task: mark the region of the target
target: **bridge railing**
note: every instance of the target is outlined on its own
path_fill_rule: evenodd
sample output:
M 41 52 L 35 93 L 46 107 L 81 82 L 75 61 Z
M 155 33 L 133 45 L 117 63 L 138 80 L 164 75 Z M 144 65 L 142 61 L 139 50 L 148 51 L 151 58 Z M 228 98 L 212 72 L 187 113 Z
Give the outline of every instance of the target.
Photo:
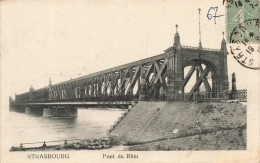
M 228 100 L 229 98 L 229 97 L 228 93 L 222 92 L 196 92 L 192 95 L 193 96 L 189 98 L 188 94 L 185 94 L 184 97 L 185 100 L 198 101 L 211 101 Z
M 193 49 L 198 50 L 199 48 L 200 47 L 186 46 L 182 46 L 182 48 L 187 49 Z M 218 49 L 206 48 L 202 48 L 202 50 L 213 51 L 219 51 L 217 52 L 221 51 Z
M 246 102 L 247 100 L 247 90 L 245 89 L 243 90 L 237 90 L 235 93 L 230 91 L 228 92 L 196 92 L 190 97 L 189 93 L 175 95 L 172 101 L 222 101 L 235 100 L 243 102 Z M 168 98 L 169 95 L 164 93 L 165 94 L 160 94 L 156 97 L 153 97 L 153 95 L 149 96 L 148 94 L 145 100 L 148 101 L 169 101 Z
M 184 100 L 199 101 L 222 101 L 235 100 L 243 102 L 246 102 L 247 100 L 247 90 L 239 90 L 235 92 L 228 91 L 230 92 L 195 92 L 191 98 L 188 97 L 188 93 L 184 94 Z

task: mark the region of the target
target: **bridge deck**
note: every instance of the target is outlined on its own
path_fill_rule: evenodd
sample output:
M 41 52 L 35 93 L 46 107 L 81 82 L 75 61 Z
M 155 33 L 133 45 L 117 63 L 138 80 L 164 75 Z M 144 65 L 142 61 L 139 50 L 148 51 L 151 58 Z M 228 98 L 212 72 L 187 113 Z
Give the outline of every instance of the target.
M 79 106 L 96 105 L 130 105 L 133 103 L 130 101 L 115 101 L 113 102 L 110 101 L 106 102 L 58 102 L 42 103 L 13 103 L 13 105 L 18 105 L 16 106 L 21 105 L 19 106 L 23 105 L 26 106 L 39 105 L 43 106 L 43 105 L 47 106 L 52 105 L 66 105 Z

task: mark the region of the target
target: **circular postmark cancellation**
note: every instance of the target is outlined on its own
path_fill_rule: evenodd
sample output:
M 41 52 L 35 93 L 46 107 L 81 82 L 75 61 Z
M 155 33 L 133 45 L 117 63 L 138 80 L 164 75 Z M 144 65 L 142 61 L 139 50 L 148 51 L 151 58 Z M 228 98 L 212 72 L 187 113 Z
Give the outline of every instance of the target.
M 259 19 L 249 19 L 240 24 L 236 27 L 233 30 L 230 36 L 230 45 L 229 43 L 230 48 L 230 52 L 237 61 L 243 66 L 250 69 L 259 70 L 260 68 L 260 59 L 259 61 L 260 56 L 260 52 L 259 33 Z
M 230 43 L 248 42 L 253 43 L 259 43 L 259 19 L 251 19 L 244 21 L 245 22 L 239 24 L 238 26 L 234 28 L 230 36 Z
M 242 42 L 244 43 L 237 43 L 229 44 L 230 48 L 230 52 L 237 61 L 243 66 L 250 69 L 259 70 L 260 68 L 260 44 L 250 44 L 246 43 Z

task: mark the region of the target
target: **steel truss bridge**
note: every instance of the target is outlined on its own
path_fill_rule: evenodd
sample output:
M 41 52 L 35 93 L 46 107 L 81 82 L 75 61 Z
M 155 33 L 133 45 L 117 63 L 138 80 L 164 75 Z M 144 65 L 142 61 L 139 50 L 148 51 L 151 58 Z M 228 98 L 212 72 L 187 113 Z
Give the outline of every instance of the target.
M 226 49 L 226 43 L 224 38 L 221 43 L 221 49 L 211 49 L 186 46 L 181 46 L 179 33 L 176 31 L 174 38 L 174 44 L 159 55 L 137 61 L 98 72 L 52 85 L 51 83 L 46 87 L 34 90 L 32 87 L 29 92 L 17 95 L 13 104 L 33 104 L 52 103 L 85 102 L 104 102 L 109 101 L 114 102 L 119 101 L 123 102 L 137 100 L 164 100 L 173 101 L 177 100 L 230 99 L 230 94 L 228 81 L 227 58 L 228 53 Z M 184 91 L 194 72 L 196 75 L 196 80 L 188 93 Z M 240 97 L 246 100 L 246 91 L 240 91 Z M 202 84 L 206 87 L 203 93 L 199 89 Z M 189 68 L 185 76 L 184 68 Z M 208 77 L 210 73 L 211 82 Z

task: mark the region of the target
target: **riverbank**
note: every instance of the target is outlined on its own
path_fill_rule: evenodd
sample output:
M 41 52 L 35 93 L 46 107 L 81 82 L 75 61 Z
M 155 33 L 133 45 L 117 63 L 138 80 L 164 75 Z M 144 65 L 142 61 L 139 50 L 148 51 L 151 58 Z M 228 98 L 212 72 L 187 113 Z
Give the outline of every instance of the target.
M 170 102 L 139 102 L 121 121 L 113 130 L 110 135 L 115 137 L 122 144 L 130 145 L 129 150 L 241 150 L 246 149 L 246 106 L 239 103 L 204 103 Z
M 247 109 L 245 105 L 238 103 L 204 103 L 172 102 L 138 102 L 113 129 L 109 134 L 108 137 L 97 139 L 85 139 L 73 142 L 69 142 L 58 145 L 49 145 L 31 148 L 19 147 L 12 147 L 9 151 L 28 151 L 73 150 L 119 150 L 142 151 L 173 150 L 245 150 L 247 146 L 246 142 L 247 128 Z
M 66 140 L 64 144 L 56 145 L 46 145 L 45 141 L 44 144 L 42 146 L 38 147 L 22 147 L 24 146 L 16 147 L 11 147 L 10 151 L 43 151 L 62 150 L 98 150 L 111 148 L 113 145 L 117 145 L 117 143 L 112 140 L 114 139 L 109 138 L 105 137 L 107 138 L 93 139 L 84 139 L 79 141 L 67 142 Z

